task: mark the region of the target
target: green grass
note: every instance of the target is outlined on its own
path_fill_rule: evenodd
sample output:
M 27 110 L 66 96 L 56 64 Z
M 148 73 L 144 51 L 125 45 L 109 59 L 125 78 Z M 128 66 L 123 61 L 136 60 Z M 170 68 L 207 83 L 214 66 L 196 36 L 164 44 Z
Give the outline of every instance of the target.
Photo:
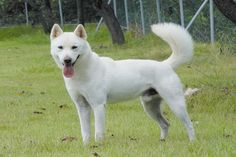
M 79 121 L 76 110 L 65 89 L 63 80 L 60 71 L 50 56 L 49 43 L 49 37 L 43 33 L 39 27 L 33 28 L 21 27 L 0 29 L 0 52 L 1 56 L 0 69 L 0 157 L 11 156 L 16 157 L 20 156 L 24 157 L 61 156 L 76 156 L 85 157 L 89 156 L 114 157 L 137 157 L 176 156 L 183 157 L 193 156 L 197 157 L 204 156 L 215 157 L 232 156 L 236 156 L 236 58 L 235 54 L 231 54 L 226 51 L 219 53 L 218 49 L 207 44 L 195 43 L 195 55 L 192 63 L 181 66 L 177 71 L 185 86 L 200 88 L 200 92 L 187 99 L 188 110 L 196 130 L 197 138 L 195 142 L 191 143 L 188 140 L 186 130 L 180 122 L 165 105 L 164 110 L 166 116 L 169 120 L 171 125 L 168 138 L 165 142 L 159 141 L 160 130 L 153 120 L 148 118 L 137 100 L 126 102 L 119 104 L 110 104 L 107 106 L 106 133 L 106 138 L 104 142 L 100 143 L 96 143 L 92 140 L 91 144 L 87 146 L 83 146 L 81 138 Z M 94 26 L 88 26 L 87 30 L 93 50 L 99 54 L 105 56 L 109 56 L 115 59 L 138 58 L 143 58 L 161 60 L 167 57 L 170 53 L 169 47 L 161 40 L 151 34 L 144 37 L 139 37 L 133 32 L 126 32 L 126 36 L 127 44 L 120 46 L 112 45 L 108 33 L 103 26 L 100 32 L 96 33 Z M 65 30 L 72 31 L 75 27 L 69 26 Z

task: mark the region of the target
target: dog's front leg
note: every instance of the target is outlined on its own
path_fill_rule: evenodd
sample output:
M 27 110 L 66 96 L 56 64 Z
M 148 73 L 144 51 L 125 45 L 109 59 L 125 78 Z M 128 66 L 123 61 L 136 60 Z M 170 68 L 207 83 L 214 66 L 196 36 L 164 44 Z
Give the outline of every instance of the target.
M 91 107 L 88 105 L 79 105 L 78 108 L 78 112 L 80 120 L 81 129 L 82 139 L 83 137 L 83 142 L 84 144 L 88 144 L 90 139 L 90 121 Z
M 91 107 L 88 103 L 84 97 L 76 95 L 78 94 L 76 93 L 74 93 L 69 90 L 68 90 L 71 97 L 76 107 L 79 117 L 81 129 L 82 138 L 83 142 L 85 145 L 89 143 L 90 137 L 90 121 L 91 111 Z
M 105 106 L 103 105 L 97 105 L 99 106 L 95 106 L 93 107 L 95 122 L 95 141 L 100 141 L 104 139 L 105 129 Z

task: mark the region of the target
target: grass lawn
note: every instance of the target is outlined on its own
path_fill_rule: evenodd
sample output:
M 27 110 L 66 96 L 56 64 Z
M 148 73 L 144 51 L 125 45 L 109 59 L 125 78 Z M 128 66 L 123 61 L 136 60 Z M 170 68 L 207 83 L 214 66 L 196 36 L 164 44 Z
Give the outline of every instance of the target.
M 231 157 L 236 156 L 236 53 L 230 54 L 225 47 L 223 53 L 207 44 L 195 43 L 195 55 L 192 63 L 181 66 L 177 71 L 185 87 L 195 87 L 201 90 L 191 97 L 187 98 L 188 110 L 196 131 L 197 140 L 191 144 L 187 137 L 187 133 L 183 125 L 172 113 L 166 105 L 164 105 L 164 112 L 171 125 L 168 138 L 165 142 L 159 141 L 160 130 L 155 122 L 147 117 L 137 99 L 119 104 L 110 104 L 107 106 L 106 125 L 106 140 L 100 143 L 91 142 L 88 146 L 83 146 L 80 131 L 79 119 L 75 107 L 65 89 L 62 77 L 61 72 L 57 67 L 50 55 L 49 37 L 41 32 L 40 28 L 15 27 L 17 28 L 0 28 L 0 100 L 0 157 L 10 156 L 13 157 L 44 157 L 48 156 L 57 157 L 91 157 L 149 157 L 166 156 L 171 157 L 176 156 L 183 157 L 193 156 L 198 157 L 203 156 L 216 157 Z M 110 41 L 108 33 L 104 27 L 100 32 L 96 33 L 94 26 L 88 26 L 88 39 L 91 43 L 93 50 L 103 56 L 109 56 L 115 59 L 142 58 L 161 60 L 167 57 L 170 53 L 170 49 L 163 41 L 151 34 L 144 37 L 140 37 L 134 32 L 127 32 L 126 37 L 127 43 L 122 46 L 113 46 Z M 75 27 L 69 26 L 65 29 L 72 31 Z

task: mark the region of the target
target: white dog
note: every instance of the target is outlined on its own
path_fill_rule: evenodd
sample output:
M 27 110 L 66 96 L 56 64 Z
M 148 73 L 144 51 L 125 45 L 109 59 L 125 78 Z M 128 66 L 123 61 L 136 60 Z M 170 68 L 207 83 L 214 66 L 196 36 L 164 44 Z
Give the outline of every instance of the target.
M 161 62 L 150 60 L 120 60 L 116 61 L 107 57 L 99 57 L 96 53 L 92 51 L 88 42 L 86 32 L 82 25 L 78 25 L 74 32 L 63 32 L 59 25 L 55 24 L 52 29 L 50 37 L 51 41 L 51 54 L 58 66 L 62 70 L 66 88 L 77 108 L 80 119 L 82 137 L 85 144 L 89 142 L 90 136 L 90 113 L 92 108 L 95 119 L 95 140 L 98 141 L 104 139 L 105 127 L 105 105 L 109 102 L 117 102 L 140 97 L 144 109 L 149 116 L 159 123 L 161 131 L 160 137 L 163 141 L 167 135 L 169 124 L 163 116 L 160 107 L 161 100 L 164 99 L 174 113 L 184 124 L 188 132 L 189 139 L 193 140 L 195 135 L 193 126 L 186 109 L 185 100 L 181 82 L 178 76 L 174 71 L 179 65 L 188 61 L 192 58 L 192 54 L 193 48 L 192 39 L 188 32 L 182 27 L 172 23 L 165 23 L 161 24 L 152 25 L 152 31 L 168 43 L 173 51 L 171 56 L 167 59 Z

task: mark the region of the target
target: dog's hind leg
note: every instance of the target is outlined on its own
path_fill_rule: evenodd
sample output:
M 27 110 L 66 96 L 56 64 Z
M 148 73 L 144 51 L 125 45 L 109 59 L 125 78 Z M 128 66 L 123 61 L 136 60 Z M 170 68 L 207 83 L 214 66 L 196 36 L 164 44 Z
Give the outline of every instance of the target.
M 162 100 L 158 93 L 157 93 L 155 89 L 152 88 L 144 92 L 142 96 L 140 97 L 141 101 L 141 102 L 146 113 L 153 119 L 158 122 L 161 130 L 160 140 L 164 140 L 168 133 L 168 130 L 169 124 L 165 118 L 163 116 L 161 110 L 161 100 Z
M 191 121 L 188 114 L 186 107 L 184 93 L 182 89 L 182 86 L 179 79 L 178 78 L 173 76 L 174 77 L 168 77 L 172 79 L 168 80 L 169 79 L 164 80 L 167 82 L 163 82 L 163 84 L 157 88 L 160 95 L 166 102 L 174 113 L 184 124 L 187 130 L 190 141 L 194 140 L 195 136 L 194 129 Z
M 190 119 L 187 111 L 185 102 L 184 95 L 182 96 L 174 97 L 165 99 L 165 100 L 168 104 L 170 108 L 175 114 L 184 124 L 187 130 L 190 141 L 193 141 L 195 137 L 194 129 L 192 123 Z

